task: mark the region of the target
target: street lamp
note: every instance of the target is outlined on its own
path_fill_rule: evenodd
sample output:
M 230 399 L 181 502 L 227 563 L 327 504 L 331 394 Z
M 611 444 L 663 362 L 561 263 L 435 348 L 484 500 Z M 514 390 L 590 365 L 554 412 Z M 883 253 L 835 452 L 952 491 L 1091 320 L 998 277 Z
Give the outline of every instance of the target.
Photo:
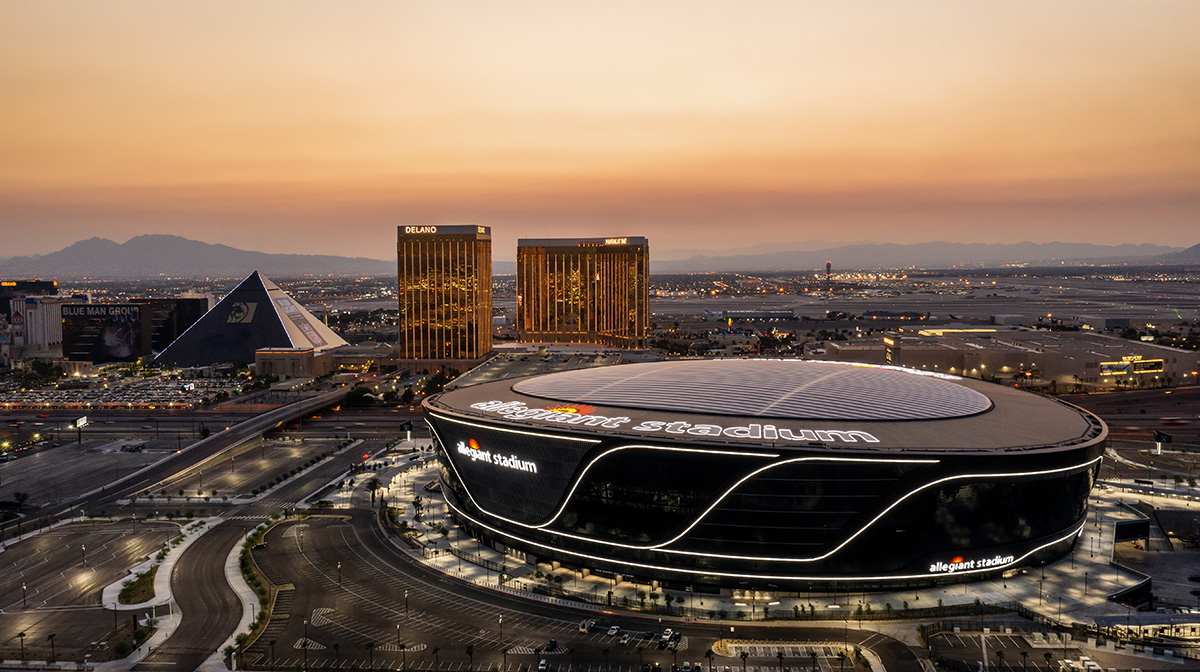
M 27 588 L 25 582 L 22 582 L 22 607 L 25 608 L 26 606 Z
M 339 587 L 341 584 L 341 569 L 342 563 L 339 561 L 337 564 L 338 580 L 337 580 Z
M 409 613 L 408 593 L 410 592 L 406 588 L 405 593 L 405 616 L 408 617 Z
M 81 548 L 82 562 L 85 567 L 86 565 L 86 546 L 83 544 L 81 544 Z

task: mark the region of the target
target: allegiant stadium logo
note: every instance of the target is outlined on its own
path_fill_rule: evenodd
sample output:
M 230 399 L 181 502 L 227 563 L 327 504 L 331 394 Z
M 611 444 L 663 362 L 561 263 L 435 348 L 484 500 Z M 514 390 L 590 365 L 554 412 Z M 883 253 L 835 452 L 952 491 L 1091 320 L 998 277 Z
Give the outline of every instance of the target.
M 957 572 L 1001 567 L 1015 562 L 1015 557 L 1011 555 L 1003 556 L 998 555 L 991 558 L 975 559 L 968 560 L 961 556 L 956 556 L 948 562 L 939 561 L 930 565 L 929 573 L 944 574 L 951 574 Z
M 664 420 L 646 420 L 628 429 L 639 433 L 655 433 L 756 440 L 820 443 L 879 443 L 879 439 L 867 432 L 843 429 L 792 429 L 768 423 L 752 423 L 740 426 L 732 426 Z M 633 421 L 630 417 L 595 415 L 593 407 L 582 405 L 557 405 L 544 408 L 530 408 L 523 402 L 494 400 L 472 404 L 471 408 L 514 420 L 524 420 L 566 425 L 577 425 L 619 429 Z
M 469 439 L 468 442 L 459 442 L 456 447 L 456 452 L 474 462 L 481 462 L 510 469 L 532 473 L 536 474 L 538 470 L 535 462 L 520 459 L 517 455 L 513 454 L 507 456 L 483 450 L 475 439 Z

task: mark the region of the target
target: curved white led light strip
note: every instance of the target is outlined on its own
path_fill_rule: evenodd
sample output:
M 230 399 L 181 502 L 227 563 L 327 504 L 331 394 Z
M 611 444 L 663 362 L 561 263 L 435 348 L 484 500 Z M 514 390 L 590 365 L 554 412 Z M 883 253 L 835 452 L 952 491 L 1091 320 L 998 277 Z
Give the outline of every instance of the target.
M 527 529 L 541 529 L 553 523 L 566 507 L 586 472 L 601 458 L 613 452 L 626 449 L 641 448 L 679 452 L 690 452 L 774 458 L 779 454 L 767 453 L 730 452 L 707 449 L 637 445 L 626 445 L 608 449 L 595 457 L 580 472 L 560 507 L 548 521 L 539 525 L 532 525 L 497 514 L 483 507 L 474 497 L 447 450 L 447 460 L 471 502 L 481 511 L 487 515 Z M 554 533 L 585 541 L 592 541 L 587 538 L 563 532 Z M 444 447 L 445 443 L 430 422 L 430 428 Z M 554 435 L 542 435 L 552 439 Z M 493 429 L 488 426 L 480 426 L 486 429 Z M 437 416 L 444 419 L 444 416 Z
M 667 541 L 650 545 L 634 545 L 586 537 L 562 531 L 545 530 L 555 535 L 590 543 L 634 550 L 657 550 L 664 553 L 740 560 L 799 563 L 820 561 L 833 555 L 905 500 L 926 489 L 950 481 L 983 478 L 1039 476 L 1084 468 L 1101 461 L 1102 455 L 1077 465 L 1045 470 L 1021 472 L 964 474 L 945 477 L 917 487 L 896 500 L 835 547 L 823 555 L 805 558 L 775 558 L 760 556 L 731 555 L 663 548 L 677 541 L 689 532 L 738 487 L 747 480 L 769 469 L 787 464 L 807 461 L 890 463 L 938 463 L 938 460 L 903 460 L 871 458 L 805 457 L 793 458 L 761 467 L 743 477 L 728 489 L 679 534 Z M 702 452 L 724 454 L 740 454 L 698 449 L 642 445 L 626 445 L 609 449 L 594 458 L 581 473 L 557 512 L 548 522 L 537 525 L 528 524 L 493 513 L 482 506 L 474 498 L 451 458 L 447 459 L 472 503 L 484 514 L 528 529 L 543 529 L 554 522 L 565 508 L 587 469 L 601 458 L 615 451 L 630 448 L 684 452 Z M 486 429 L 494 429 L 490 426 L 473 425 Z M 551 439 L 555 435 L 540 435 Z M 758 455 L 751 453 L 739 453 L 745 455 Z
M 617 564 L 651 570 L 694 575 L 702 575 L 744 579 L 762 579 L 812 581 L 847 581 L 927 579 L 933 577 L 992 572 L 1015 565 L 1037 552 L 1066 540 L 1073 536 L 1080 534 L 1086 524 L 1086 520 L 1068 534 L 1037 547 L 1006 564 L 988 568 L 957 571 L 950 574 L 936 574 L 864 576 L 818 576 L 734 573 L 713 571 L 702 569 L 689 569 L 647 564 L 618 559 L 595 556 L 550 546 L 526 539 L 495 528 L 470 516 L 456 507 L 447 499 L 447 505 L 459 515 L 477 525 L 505 537 L 540 548 L 584 559 Z
M 883 510 L 837 546 L 823 555 L 810 558 L 786 560 L 788 562 L 809 562 L 825 559 L 842 548 L 902 502 L 921 491 L 948 481 L 995 477 L 1018 477 L 1042 475 L 1085 468 L 1099 461 L 1102 455 L 1092 460 L 1078 465 L 1042 471 L 997 473 L 967 474 L 945 477 L 919 487 L 905 494 Z M 709 552 L 701 552 L 667 549 L 661 547 L 675 542 L 701 521 L 699 519 L 680 534 L 663 544 L 644 548 L 685 555 L 695 555 L 735 559 L 771 560 L 772 558 L 722 555 Z M 764 469 L 787 463 L 786 461 L 770 465 Z M 714 508 L 720 500 L 701 516 L 702 517 Z M 730 493 L 731 488 L 722 498 Z

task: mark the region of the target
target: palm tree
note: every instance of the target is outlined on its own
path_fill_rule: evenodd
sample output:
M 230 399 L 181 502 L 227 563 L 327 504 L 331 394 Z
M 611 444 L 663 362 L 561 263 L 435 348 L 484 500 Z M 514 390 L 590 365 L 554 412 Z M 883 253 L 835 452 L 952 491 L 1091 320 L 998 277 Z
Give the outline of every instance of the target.
M 435 670 L 439 664 L 439 655 L 440 647 L 433 647 L 431 652 L 435 659 Z
M 743 672 L 746 672 L 747 658 L 749 657 L 749 653 L 743 650 L 739 655 L 742 661 L 743 665 Z
M 1000 670 L 1003 665 L 1005 655 L 1003 650 L 996 651 L 996 656 L 998 661 L 997 664 L 997 669 Z
M 368 651 L 369 657 L 369 667 L 373 667 L 373 650 L 375 647 L 375 641 L 370 641 L 365 645 Z
M 469 668 L 473 667 L 473 663 L 474 645 L 467 645 L 465 651 L 466 655 L 468 655 L 469 661 Z
M 335 641 L 332 646 L 334 652 L 335 660 L 335 665 L 338 660 L 339 654 L 340 644 Z
M 55 633 L 51 633 L 47 637 L 50 643 L 51 649 L 52 650 L 51 657 L 52 662 L 56 658 L 55 647 L 54 642 L 56 635 Z
M 712 668 L 712 660 L 715 656 L 715 652 L 710 648 L 705 651 L 704 656 L 708 661 L 709 670 L 711 672 Z
M 1027 669 L 1027 662 L 1029 655 L 1029 651 L 1020 651 L 1020 655 L 1022 658 L 1022 668 L 1023 672 Z
M 818 654 L 814 651 L 810 649 L 810 656 L 812 663 L 811 669 L 815 672 L 817 669 L 817 662 Z
M 844 670 L 844 666 L 846 661 L 847 656 L 845 650 L 840 650 L 837 655 L 840 661 L 840 665 L 842 670 Z
M 407 645 L 403 643 L 399 644 L 399 648 L 402 654 L 402 670 L 407 670 L 406 657 L 406 651 Z
M 26 635 L 25 631 L 21 631 L 17 635 L 20 641 L 21 659 L 24 660 L 25 656 L 23 646 L 23 642 Z
M 776 656 L 779 662 L 779 672 L 783 672 L 783 666 L 782 666 L 784 655 L 783 650 L 778 650 Z
M 371 477 L 366 483 L 364 487 L 371 492 L 371 504 L 373 508 L 375 504 L 376 492 L 381 488 L 382 484 L 381 481 L 375 477 Z
M 608 672 L 609 668 L 609 649 L 604 647 L 603 652 L 605 663 L 605 668 L 606 672 Z
M 1048 651 L 1043 653 L 1043 657 L 1045 658 L 1047 665 L 1048 670 L 1051 668 L 1050 664 L 1052 660 L 1052 652 Z

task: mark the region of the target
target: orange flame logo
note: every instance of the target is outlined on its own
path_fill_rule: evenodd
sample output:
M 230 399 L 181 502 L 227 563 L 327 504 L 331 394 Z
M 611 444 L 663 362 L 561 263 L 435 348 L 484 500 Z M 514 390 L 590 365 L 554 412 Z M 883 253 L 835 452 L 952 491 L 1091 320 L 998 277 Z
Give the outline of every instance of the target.
M 586 415 L 593 413 L 595 409 L 594 407 L 587 405 L 553 405 L 545 407 L 545 410 L 562 413 L 568 413 Z

